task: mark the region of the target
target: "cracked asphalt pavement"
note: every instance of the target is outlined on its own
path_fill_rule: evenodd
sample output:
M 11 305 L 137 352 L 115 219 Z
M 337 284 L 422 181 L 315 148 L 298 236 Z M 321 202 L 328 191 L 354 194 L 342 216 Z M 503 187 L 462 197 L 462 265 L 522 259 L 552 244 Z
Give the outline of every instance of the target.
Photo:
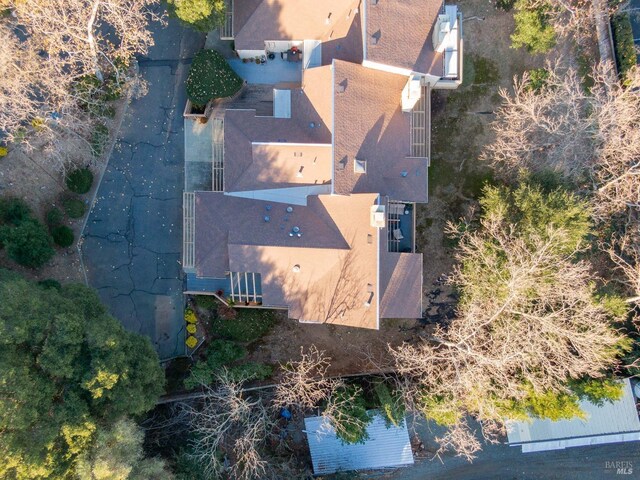
M 140 72 L 148 83 L 148 94 L 130 103 L 85 228 L 82 253 L 89 284 L 96 289 L 111 312 L 127 329 L 148 336 L 163 360 L 185 353 L 181 261 L 182 239 L 182 195 L 184 180 L 183 108 L 186 102 L 185 82 L 192 56 L 204 45 L 204 36 L 182 27 L 175 19 L 170 19 L 167 27 L 153 26 L 155 44 L 145 58 L 139 59 Z

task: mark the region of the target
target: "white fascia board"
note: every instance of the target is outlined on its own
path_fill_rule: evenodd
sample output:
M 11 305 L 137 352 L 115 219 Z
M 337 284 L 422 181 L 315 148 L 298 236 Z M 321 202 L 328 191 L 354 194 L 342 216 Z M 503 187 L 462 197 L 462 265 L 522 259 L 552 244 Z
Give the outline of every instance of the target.
M 362 14 L 362 32 L 363 54 L 363 64 L 367 57 L 367 7 L 368 9 L 367 2 L 370 0 L 365 0 L 361 2 Z
M 331 189 L 330 194 L 333 195 L 335 194 L 335 187 L 334 189 L 335 181 L 335 94 L 336 96 L 335 87 L 335 59 L 332 59 L 331 70 L 331 99 L 332 103 L 331 108 L 331 120 L 332 124 L 331 129 L 331 146 L 332 150 L 331 177 Z M 366 0 L 362 3 L 366 5 Z
M 380 232 L 382 229 L 376 227 L 376 241 L 377 255 L 376 278 L 376 330 L 380 330 L 380 304 L 381 300 L 380 293 L 380 266 L 381 262 L 380 237 Z M 379 205 L 381 202 L 381 197 L 382 196 L 378 195 L 377 202 Z

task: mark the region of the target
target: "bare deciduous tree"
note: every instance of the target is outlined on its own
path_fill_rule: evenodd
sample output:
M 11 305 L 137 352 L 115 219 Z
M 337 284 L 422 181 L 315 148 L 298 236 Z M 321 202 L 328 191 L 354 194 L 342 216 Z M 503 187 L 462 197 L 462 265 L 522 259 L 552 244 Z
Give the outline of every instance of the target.
M 576 251 L 567 253 L 557 249 L 558 242 L 565 242 L 565 232 L 549 227 L 544 237 L 529 233 L 525 239 L 515 234 L 516 227 L 495 216 L 490 216 L 481 220 L 481 228 L 474 230 L 450 226 L 460 238 L 457 256 L 459 263 L 449 279 L 463 291 L 457 317 L 448 328 L 437 327 L 431 339 L 416 345 L 407 344 L 391 349 L 398 372 L 412 380 L 406 384 L 407 394 L 429 417 L 443 419 L 454 428 L 443 440 L 446 446 L 460 445 L 464 456 L 471 457 L 476 446 L 468 434 L 468 428 L 461 424 L 468 413 L 475 415 L 483 424 L 482 434 L 489 440 L 494 440 L 512 402 L 524 400 L 530 392 L 566 392 L 566 380 L 584 377 L 600 378 L 603 370 L 616 364 L 616 346 L 623 337 L 610 326 L 610 314 L 593 300 L 592 272 L 587 264 L 576 260 Z M 425 395 L 434 400 L 425 404 Z
M 226 370 L 225 368 L 218 376 L 214 387 L 203 385 L 204 395 L 200 404 L 195 406 L 189 405 L 183 406 L 189 415 L 194 436 L 193 444 L 194 456 L 203 467 L 208 478 L 219 478 L 225 471 L 237 480 L 247 480 L 266 477 L 268 462 L 259 451 L 265 444 L 273 426 L 268 410 L 261 399 L 248 397 L 243 391 L 241 383 L 230 379 Z M 219 456 L 223 451 L 228 453 L 231 458 L 227 459 L 229 464 L 228 469 Z
M 614 236 L 609 244 L 603 247 L 609 255 L 617 270 L 622 275 L 617 275 L 613 278 L 618 282 L 622 283 L 629 295 L 626 301 L 632 304 L 640 305 L 640 245 L 638 239 L 627 233 L 626 235 L 620 236 Z
M 455 452 L 456 456 L 460 456 L 470 461 L 477 457 L 476 453 L 481 450 L 481 444 L 474 430 L 472 431 L 465 418 L 448 429 L 444 435 L 435 439 L 440 446 L 435 455 L 439 456 L 450 450 Z
M 95 74 L 102 81 L 105 66 L 118 73 L 122 70 L 117 63 L 127 64 L 136 53 L 146 53 L 149 46 L 153 44 L 153 39 L 148 27 L 149 20 L 162 20 L 151 8 L 157 0 L 51 0 L 44 2 L 37 0 L 9 1 L 9 6 L 14 14 L 18 25 L 25 28 L 28 35 L 48 54 L 49 58 L 58 60 L 60 67 L 67 70 L 62 75 L 71 73 L 75 75 Z
M 592 191 L 594 212 L 598 219 L 606 220 L 612 215 L 623 214 L 630 208 L 636 209 L 640 207 L 640 97 L 640 72 L 637 68 L 629 72 L 625 87 L 606 73 L 612 66 L 605 64 L 593 71 L 594 86 L 586 93 L 575 70 L 562 71 L 557 65 L 548 67 L 549 75 L 543 87 L 538 90 L 532 89 L 526 73 L 521 80 L 515 79 L 513 95 L 503 88 L 500 93 L 505 103 L 497 112 L 497 119 L 493 126 L 496 136 L 496 141 L 487 147 L 484 157 L 492 162 L 498 172 L 513 176 L 523 168 L 536 172 L 547 170 L 555 171 L 582 188 Z
M 326 356 L 325 352 L 319 350 L 314 344 L 306 351 L 301 347 L 299 360 L 289 362 L 282 366 L 282 378 L 276 387 L 273 403 L 275 407 L 294 407 L 302 410 L 314 407 L 327 398 L 336 387 L 339 382 L 327 377 L 327 370 L 330 365 L 330 357 Z

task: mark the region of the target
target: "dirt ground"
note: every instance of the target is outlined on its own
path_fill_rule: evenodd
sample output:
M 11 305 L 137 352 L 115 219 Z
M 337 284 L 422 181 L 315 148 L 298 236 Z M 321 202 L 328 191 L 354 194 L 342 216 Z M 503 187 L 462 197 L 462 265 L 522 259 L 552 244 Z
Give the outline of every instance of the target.
M 90 192 L 79 196 L 87 206 L 84 217 L 76 219 L 65 219 L 65 223 L 74 231 L 75 243 L 67 248 L 56 247 L 56 253 L 49 262 L 38 270 L 29 269 L 18 265 L 7 257 L 4 250 L 0 248 L 0 268 L 7 268 L 18 272 L 28 278 L 36 280 L 53 279 L 63 282 L 85 282 L 82 262 L 77 245 L 97 190 L 100 178 L 105 168 L 128 103 L 127 97 L 111 103 L 116 112 L 108 127 L 110 131 L 110 138 L 105 147 L 101 158 L 86 162 L 92 156 L 88 145 L 85 146 L 84 153 L 81 149 L 75 162 L 76 167 L 89 167 L 94 175 L 94 182 Z M 44 221 L 47 210 L 55 206 L 63 210 L 60 199 L 64 193 L 68 192 L 63 175 L 50 167 L 37 147 L 28 152 L 21 148 L 10 145 L 8 155 L 0 160 L 0 197 L 20 197 L 30 206 L 38 219 Z
M 463 15 L 464 63 L 463 84 L 455 91 L 434 91 L 432 98 L 432 126 L 431 165 L 429 173 L 429 204 L 417 205 L 416 236 L 417 251 L 422 252 L 424 259 L 423 269 L 426 318 L 439 321 L 452 313 L 453 292 L 444 280 L 454 264 L 451 251 L 447 246 L 445 227 L 447 221 L 455 221 L 467 213 L 479 193 L 482 183 L 491 177 L 489 169 L 479 158 L 482 148 L 491 141 L 490 123 L 494 118 L 493 112 L 500 104 L 499 87 L 510 88 L 514 75 L 520 75 L 526 70 L 544 66 L 544 56 L 531 56 L 525 49 L 510 49 L 510 35 L 515 27 L 512 13 L 497 9 L 492 1 L 462 0 L 458 3 Z

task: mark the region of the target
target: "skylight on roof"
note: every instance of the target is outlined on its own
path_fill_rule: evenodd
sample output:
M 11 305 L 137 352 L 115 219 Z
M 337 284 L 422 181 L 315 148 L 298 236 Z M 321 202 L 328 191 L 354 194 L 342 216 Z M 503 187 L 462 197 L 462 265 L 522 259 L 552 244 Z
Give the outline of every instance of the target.
M 360 159 L 355 159 L 354 166 L 354 172 L 360 174 L 365 174 L 366 172 L 366 160 Z

